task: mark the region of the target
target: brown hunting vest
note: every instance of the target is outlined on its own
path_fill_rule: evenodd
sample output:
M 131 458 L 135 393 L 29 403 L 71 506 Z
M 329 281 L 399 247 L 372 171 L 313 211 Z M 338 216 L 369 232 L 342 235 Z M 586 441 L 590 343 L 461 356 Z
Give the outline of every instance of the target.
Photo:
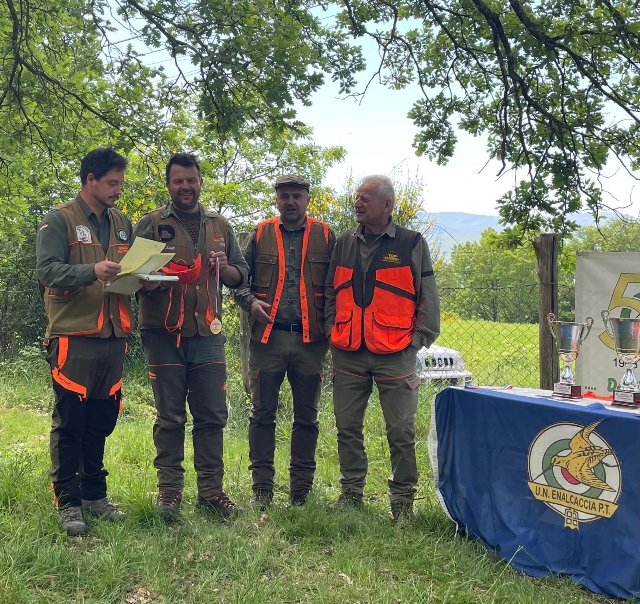
M 300 305 L 302 313 L 302 333 L 304 342 L 318 341 L 326 338 L 324 331 L 324 310 L 325 302 L 324 285 L 329 265 L 329 237 L 328 224 L 307 216 L 307 223 L 303 238 L 300 292 Z M 256 234 L 254 262 L 252 269 L 251 291 L 258 299 L 271 304 L 270 317 L 275 318 L 281 298 L 285 279 L 285 255 L 279 222 L 280 218 L 276 218 L 259 223 Z M 251 338 L 264 343 L 268 342 L 273 325 L 261 323 L 250 317 Z
M 109 294 L 103 281 L 97 280 L 90 286 L 63 289 L 45 287 L 43 297 L 49 320 L 46 332 L 46 338 L 65 336 L 84 336 L 109 337 L 112 333 L 117 337 L 124 337 L 131 332 L 133 320 L 129 296 L 118 294 Z M 94 264 L 105 260 L 105 255 L 97 235 L 91 227 L 81 207 L 74 199 L 56 208 L 63 215 L 67 223 L 67 236 L 69 255 L 68 264 Z M 110 220 L 110 237 L 106 259 L 118 264 L 129 249 L 128 238 L 128 226 L 123 214 L 117 209 L 108 209 Z M 118 235 L 122 233 L 127 234 L 124 240 Z
M 192 284 L 177 283 L 162 291 L 154 291 L 151 296 L 139 296 L 139 329 L 160 329 L 178 334 L 184 333 L 187 337 L 197 333 L 203 336 L 211 335 L 210 324 L 216 315 L 220 319 L 222 304 L 220 291 L 216 289 L 216 276 L 214 271 L 208 269 L 208 260 L 211 251 L 219 251 L 222 244 L 226 244 L 228 225 L 225 219 L 217 213 L 205 211 L 205 240 L 201 255 L 202 271 L 198 279 Z M 166 242 L 164 252 L 175 253 L 172 262 L 192 267 L 198 253 L 191 237 L 180 221 L 165 206 L 149 213 L 154 229 L 153 240 Z

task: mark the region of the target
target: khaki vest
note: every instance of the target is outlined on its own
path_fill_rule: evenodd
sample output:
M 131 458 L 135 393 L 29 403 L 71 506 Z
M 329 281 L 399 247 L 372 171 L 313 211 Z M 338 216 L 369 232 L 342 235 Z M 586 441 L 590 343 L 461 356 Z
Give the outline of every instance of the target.
M 326 338 L 324 331 L 324 311 L 325 301 L 324 286 L 330 261 L 328 224 L 308 217 L 303 239 L 300 296 L 303 342 L 319 341 Z M 256 242 L 251 284 L 252 293 L 259 299 L 271 304 L 270 317 L 275 318 L 284 286 L 285 266 L 285 255 L 279 221 L 279 217 L 259 223 L 256 235 Z M 261 323 L 250 317 L 251 338 L 263 343 L 267 342 L 272 330 L 272 325 Z
M 91 286 L 72 288 L 55 288 L 45 287 L 43 297 L 49 320 L 46 332 L 46 338 L 81 335 L 101 337 L 109 337 L 112 333 L 118 337 L 124 337 L 131 333 L 133 320 L 129 296 L 118 294 L 109 294 L 102 281 L 96 280 Z M 97 235 L 91 227 L 81 207 L 74 199 L 56 208 L 65 218 L 68 230 L 67 237 L 69 253 L 68 264 L 95 264 L 104 260 L 105 256 Z M 119 263 L 128 250 L 128 226 L 123 214 L 118 210 L 109 208 L 110 224 L 110 238 L 106 259 Z M 126 233 L 126 240 L 121 239 L 117 233 Z
M 209 326 L 215 315 L 221 316 L 221 292 L 216 290 L 216 280 L 214 271 L 208 270 L 208 260 L 211 251 L 219 251 L 221 242 L 226 243 L 228 227 L 226 220 L 217 213 L 206 212 L 205 227 L 206 240 L 201 253 L 202 273 L 194 284 L 176 284 L 162 291 L 156 291 L 151 296 L 139 296 L 139 329 L 160 329 L 179 334 L 184 331 L 187 336 L 198 334 L 205 336 L 211 334 Z M 165 206 L 149 213 L 154 229 L 153 239 L 157 241 L 166 241 L 164 251 L 174 253 L 172 262 L 192 266 L 197 255 L 193 241 L 183 224 Z M 215 312 L 217 298 L 217 314 Z

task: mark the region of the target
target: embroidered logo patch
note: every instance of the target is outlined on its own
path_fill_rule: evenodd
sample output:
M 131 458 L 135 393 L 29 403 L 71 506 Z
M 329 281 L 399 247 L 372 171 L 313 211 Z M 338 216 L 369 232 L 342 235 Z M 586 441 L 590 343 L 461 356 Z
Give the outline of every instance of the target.
M 174 227 L 168 224 L 160 224 L 158 228 L 158 232 L 159 240 L 163 242 L 167 242 L 173 240 L 176 234 Z
M 118 236 L 120 240 L 125 241 L 127 241 L 127 233 L 123 230 L 119 230 L 118 232 Z
M 401 259 L 399 255 L 395 252 L 388 252 L 383 258 L 383 262 L 387 262 L 396 264 L 400 264 L 401 263 Z
M 86 226 L 82 225 L 78 225 L 76 228 L 77 241 L 84 243 L 92 243 L 92 239 L 90 229 Z

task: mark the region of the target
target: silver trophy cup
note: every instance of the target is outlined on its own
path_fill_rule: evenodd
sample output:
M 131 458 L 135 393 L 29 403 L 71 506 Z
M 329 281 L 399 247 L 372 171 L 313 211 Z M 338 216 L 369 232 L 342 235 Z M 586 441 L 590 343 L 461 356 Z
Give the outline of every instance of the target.
M 572 368 L 572 363 L 577 359 L 581 343 L 585 340 L 589 333 L 594 321 L 592 317 L 587 317 L 585 323 L 566 322 L 558 321 L 553 313 L 548 313 L 547 318 L 548 325 L 554 339 L 559 356 L 564 362 L 564 367 L 560 376 L 560 382 L 554 385 L 554 394 L 560 396 L 571 398 L 581 397 L 581 387 L 575 383 L 575 377 Z
M 619 363 L 625 367 L 625 372 L 619 384 L 619 388 L 614 391 L 613 403 L 633 407 L 640 405 L 640 386 L 633 370 L 640 359 L 640 319 L 610 317 L 609 310 L 603 310 L 601 314 L 606 331 L 612 338 Z

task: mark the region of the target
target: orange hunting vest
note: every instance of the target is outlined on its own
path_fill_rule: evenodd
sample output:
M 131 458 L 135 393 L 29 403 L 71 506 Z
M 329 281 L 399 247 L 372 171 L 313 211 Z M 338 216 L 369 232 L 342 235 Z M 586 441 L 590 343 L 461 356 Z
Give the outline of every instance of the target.
M 303 234 L 300 292 L 300 303 L 302 315 L 302 332 L 303 342 L 311 342 L 325 339 L 324 328 L 324 312 L 325 300 L 324 287 L 329 265 L 329 229 L 328 224 L 307 216 L 307 224 Z M 251 283 L 252 293 L 259 299 L 271 304 L 270 317 L 275 318 L 281 298 L 285 279 L 285 256 L 282 235 L 279 225 L 279 217 L 259 223 L 256 233 L 256 241 Z M 272 331 L 272 324 L 261 323 L 250 317 L 251 338 L 266 344 Z
M 366 275 L 362 271 L 358 247 L 360 243 L 358 237 L 352 236 L 342 239 L 346 249 L 339 251 L 341 258 L 357 259 L 353 268 L 338 263 L 333 279 L 336 308 L 335 321 L 331 334 L 331 341 L 334 346 L 345 351 L 356 351 L 364 345 L 370 351 L 379 354 L 387 354 L 402 351 L 411 344 L 417 305 L 417 299 L 411 265 L 412 251 L 420 239 L 421 234 L 396 226 L 396 237 L 384 237 L 375 253 Z

